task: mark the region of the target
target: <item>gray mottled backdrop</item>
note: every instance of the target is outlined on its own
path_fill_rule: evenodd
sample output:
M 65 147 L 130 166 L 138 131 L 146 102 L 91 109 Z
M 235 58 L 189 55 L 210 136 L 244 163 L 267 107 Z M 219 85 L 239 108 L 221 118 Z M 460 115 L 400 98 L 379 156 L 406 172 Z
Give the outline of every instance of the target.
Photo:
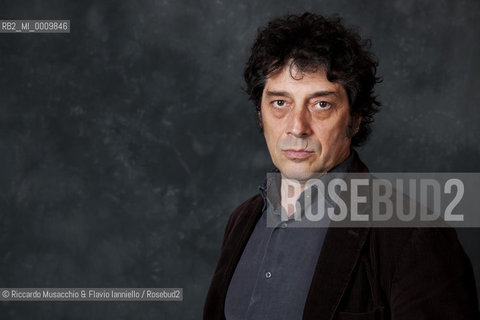
M 168 1 L 41 1 L 23 2 L 2 0 L 0 4 L 0 19 L 71 19 L 71 34 L 0 34 L 0 287 L 184 287 L 184 302 L 52 302 L 46 303 L 12 302 L 0 304 L 1 319 L 101 319 L 198 319 L 219 252 L 223 229 L 229 214 L 241 201 L 256 193 L 256 188 L 271 165 L 262 136 L 256 130 L 253 110 L 242 90 L 242 69 L 257 28 L 278 14 L 308 10 L 326 14 L 341 13 L 348 24 L 359 26 L 362 33 L 373 39 L 384 81 L 377 89 L 384 106 L 377 119 L 372 138 L 359 152 L 372 171 L 480 172 L 480 2 L 476 0 L 456 1 L 338 1 Z M 459 235 L 473 263 L 478 283 L 480 276 L 480 229 L 461 229 Z

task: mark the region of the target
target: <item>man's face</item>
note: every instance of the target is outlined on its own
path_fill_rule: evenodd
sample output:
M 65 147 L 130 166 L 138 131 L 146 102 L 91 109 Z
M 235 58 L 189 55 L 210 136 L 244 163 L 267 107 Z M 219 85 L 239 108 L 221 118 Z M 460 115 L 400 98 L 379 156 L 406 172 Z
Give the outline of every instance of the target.
M 347 137 L 350 117 L 347 93 L 342 85 L 328 81 L 323 70 L 313 73 L 300 73 L 294 68 L 290 74 L 288 65 L 268 78 L 262 95 L 261 112 L 265 138 L 273 163 L 286 178 L 301 180 L 307 180 L 316 173 L 325 173 L 349 157 L 351 137 Z M 356 119 L 354 126 L 356 133 L 360 119 Z

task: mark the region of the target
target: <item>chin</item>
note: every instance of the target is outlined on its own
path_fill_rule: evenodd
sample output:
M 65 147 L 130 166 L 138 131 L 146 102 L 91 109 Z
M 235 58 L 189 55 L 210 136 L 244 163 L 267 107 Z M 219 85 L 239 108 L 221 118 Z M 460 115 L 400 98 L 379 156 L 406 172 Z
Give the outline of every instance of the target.
M 318 174 L 318 173 L 314 172 L 309 169 L 300 167 L 298 168 L 294 168 L 288 167 L 290 168 L 285 168 L 282 170 L 280 170 L 283 176 L 289 179 L 304 181 L 308 180 Z

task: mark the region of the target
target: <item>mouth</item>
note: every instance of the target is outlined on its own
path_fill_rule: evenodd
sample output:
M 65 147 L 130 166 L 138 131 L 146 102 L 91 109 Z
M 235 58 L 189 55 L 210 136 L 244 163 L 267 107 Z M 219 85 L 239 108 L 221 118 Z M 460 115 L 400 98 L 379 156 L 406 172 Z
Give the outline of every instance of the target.
M 313 155 L 314 152 L 313 151 L 303 150 L 299 150 L 290 149 L 286 150 L 282 150 L 282 151 L 286 157 L 292 160 L 301 160 L 306 159 Z

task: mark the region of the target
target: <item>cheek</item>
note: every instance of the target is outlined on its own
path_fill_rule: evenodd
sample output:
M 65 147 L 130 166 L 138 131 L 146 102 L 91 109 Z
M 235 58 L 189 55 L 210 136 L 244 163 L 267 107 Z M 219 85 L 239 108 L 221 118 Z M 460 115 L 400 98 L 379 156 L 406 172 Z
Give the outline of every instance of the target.
M 272 147 L 277 143 L 281 133 L 278 129 L 279 127 L 273 120 L 268 117 L 264 117 L 263 122 L 264 136 L 266 140 L 269 147 L 272 146 Z
M 316 131 L 316 135 L 321 145 L 322 149 L 334 149 L 341 148 L 347 140 L 346 135 L 346 131 L 348 122 L 342 121 L 337 122 L 323 125 L 318 127 Z
M 321 138 L 318 140 L 327 142 L 328 141 L 334 141 L 338 139 L 339 137 L 343 136 L 344 130 L 343 125 L 341 128 L 339 124 L 325 124 L 318 128 L 318 136 Z
M 265 126 L 264 124 L 264 136 L 267 146 L 268 149 L 272 157 L 273 157 L 278 153 L 277 148 L 278 150 L 278 141 L 279 141 L 278 137 L 278 133 L 273 130 L 275 129 L 267 125 Z

